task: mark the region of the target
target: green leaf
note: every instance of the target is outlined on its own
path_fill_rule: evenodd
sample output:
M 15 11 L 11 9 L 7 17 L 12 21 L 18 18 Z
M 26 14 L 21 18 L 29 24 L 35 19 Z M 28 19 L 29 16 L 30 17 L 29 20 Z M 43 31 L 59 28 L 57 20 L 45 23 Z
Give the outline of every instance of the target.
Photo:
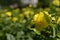
M 38 31 L 34 28 L 29 28 L 29 29 L 34 31 L 36 34 L 40 35 L 40 31 Z
M 58 33 L 57 31 L 57 35 L 60 39 L 60 30 Z
M 49 16 L 45 14 L 46 21 L 50 24 L 51 22 L 50 21 L 50 17 Z
M 3 36 L 3 31 L 0 31 L 0 37 Z
M 33 29 L 36 34 L 40 35 L 40 31 L 38 31 L 35 29 Z
M 7 38 L 7 40 L 15 40 L 15 37 L 14 36 L 10 34 L 6 34 Z
M 17 37 L 16 35 L 17 40 L 20 40 L 21 34 L 21 32 L 17 32 Z

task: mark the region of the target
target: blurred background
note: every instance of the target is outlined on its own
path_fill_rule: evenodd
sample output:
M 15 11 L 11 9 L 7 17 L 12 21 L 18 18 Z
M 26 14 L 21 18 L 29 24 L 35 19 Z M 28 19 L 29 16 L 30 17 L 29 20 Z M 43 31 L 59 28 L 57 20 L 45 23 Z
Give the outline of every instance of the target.
M 12 6 L 21 7 L 25 7 L 29 5 L 30 4 L 34 5 L 32 6 L 34 7 L 38 7 L 36 6 L 40 7 L 44 7 L 42 6 L 47 7 L 51 4 L 51 2 L 54 0 L 0 0 L 0 5 L 1 7 Z
M 0 0 L 0 40 L 60 40 L 60 0 Z

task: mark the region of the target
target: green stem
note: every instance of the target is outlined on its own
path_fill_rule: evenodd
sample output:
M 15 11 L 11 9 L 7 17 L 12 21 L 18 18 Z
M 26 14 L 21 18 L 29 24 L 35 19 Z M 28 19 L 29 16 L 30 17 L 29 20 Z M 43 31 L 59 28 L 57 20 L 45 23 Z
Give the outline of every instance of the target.
M 53 27 L 53 39 L 56 35 L 55 34 L 55 27 Z

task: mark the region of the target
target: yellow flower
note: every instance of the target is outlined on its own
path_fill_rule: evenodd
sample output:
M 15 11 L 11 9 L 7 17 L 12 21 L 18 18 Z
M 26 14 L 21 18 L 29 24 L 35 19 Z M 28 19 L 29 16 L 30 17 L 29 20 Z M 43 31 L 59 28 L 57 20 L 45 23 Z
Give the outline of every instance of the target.
M 33 22 L 35 25 L 36 30 L 42 30 L 42 29 L 47 27 L 48 25 L 47 21 L 46 20 L 43 12 L 38 13 L 40 14 L 36 14 L 33 18 Z
M 36 21 L 39 22 L 37 21 L 38 17 L 39 14 L 36 14 L 33 19 L 33 21 Z
M 24 14 L 27 18 L 31 17 L 28 15 L 30 15 L 30 11 L 25 11 Z
M 8 16 L 12 16 L 12 12 L 6 12 L 7 17 Z
M 14 22 L 18 21 L 18 18 L 17 17 L 13 17 L 12 20 Z
M 53 15 L 50 14 L 47 16 L 51 17 Z
M 31 12 L 29 11 L 25 11 L 24 14 L 27 15 Z
M 55 17 L 51 17 L 51 20 L 55 21 L 56 20 Z
M 57 6 L 60 6 L 59 1 L 60 0 L 53 0 L 53 4 Z
M 48 15 L 50 14 L 46 11 L 43 12 L 47 15 Z
M 22 22 L 24 19 L 24 14 L 22 13 L 20 14 L 19 15 L 21 24 L 22 23 L 24 22 Z
M 60 16 L 57 20 L 57 24 L 59 24 L 60 26 Z
M 20 15 L 19 13 L 19 17 L 24 18 L 24 14 L 22 12 Z
M 51 14 L 50 14 L 46 11 L 43 12 L 50 17 L 51 17 Z
M 27 21 L 24 19 L 23 18 L 22 23 L 25 23 Z

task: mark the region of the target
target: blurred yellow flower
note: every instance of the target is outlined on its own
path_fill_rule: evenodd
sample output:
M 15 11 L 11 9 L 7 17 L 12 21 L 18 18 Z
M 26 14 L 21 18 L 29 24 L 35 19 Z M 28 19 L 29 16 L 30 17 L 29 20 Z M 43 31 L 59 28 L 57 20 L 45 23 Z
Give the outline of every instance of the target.
M 47 21 L 46 20 L 43 12 L 38 13 L 40 14 L 36 14 L 33 18 L 33 22 L 35 25 L 36 30 L 42 30 L 42 29 L 47 27 L 48 25 Z
M 48 13 L 48 11 L 44 11 L 44 13 L 50 17 L 51 17 L 51 14 Z
M 27 9 L 26 8 L 22 8 L 22 11 L 26 11 Z
M 6 12 L 7 17 L 8 16 L 12 16 L 12 12 Z
M 20 12 L 19 17 L 24 18 L 24 14 L 22 12 L 21 14 Z
M 46 11 L 43 12 L 47 15 L 48 15 L 50 14 Z
M 13 17 L 12 20 L 14 22 L 18 21 L 18 18 L 17 17 Z
M 47 16 L 51 17 L 53 15 L 50 14 Z
M 21 23 L 24 19 L 24 14 L 22 12 L 20 15 L 19 13 L 20 21 Z
M 60 6 L 60 2 L 59 4 L 60 1 L 58 0 L 53 0 L 52 4 L 53 2 L 53 5 Z
M 27 18 L 31 17 L 28 15 L 30 15 L 30 11 L 25 11 L 24 14 Z
M 32 4 L 29 4 L 29 7 L 32 7 Z
M 24 23 L 27 21 L 25 19 L 21 21 Z
M 59 24 L 60 26 L 60 16 L 57 20 L 57 24 Z
M 31 12 L 29 11 L 25 11 L 24 14 L 27 15 Z
M 57 19 L 55 17 L 51 17 L 51 20 L 55 21 Z

